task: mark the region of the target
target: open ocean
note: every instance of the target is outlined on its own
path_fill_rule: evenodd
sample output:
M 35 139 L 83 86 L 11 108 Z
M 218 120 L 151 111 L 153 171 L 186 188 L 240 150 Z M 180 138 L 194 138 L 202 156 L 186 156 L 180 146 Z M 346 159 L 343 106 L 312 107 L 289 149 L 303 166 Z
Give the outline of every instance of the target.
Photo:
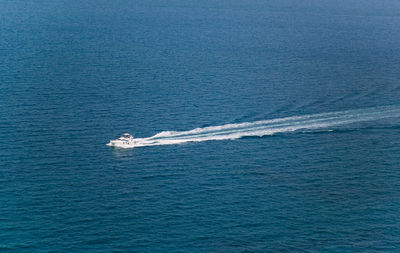
M 2 0 L 0 4 L 0 252 L 400 252 L 400 2 L 393 0 L 307 0 L 303 1 L 175 0 L 170 1 L 86 0 Z M 140 146 L 132 149 L 115 149 L 104 144 L 126 132 L 140 139 Z

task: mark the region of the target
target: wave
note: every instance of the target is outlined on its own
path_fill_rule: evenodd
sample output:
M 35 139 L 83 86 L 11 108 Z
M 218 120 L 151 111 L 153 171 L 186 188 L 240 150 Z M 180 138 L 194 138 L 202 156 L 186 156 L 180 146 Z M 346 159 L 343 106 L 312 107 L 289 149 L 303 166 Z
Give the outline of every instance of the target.
M 387 118 L 396 118 L 400 117 L 400 106 L 381 106 L 372 108 L 362 109 L 341 111 L 288 117 L 251 122 L 247 122 L 197 128 L 186 131 L 163 131 L 153 136 L 145 138 L 136 138 L 133 147 L 139 147 L 161 145 L 179 144 L 189 142 L 197 142 L 215 140 L 231 140 L 251 136 L 259 136 L 259 137 L 281 133 L 292 132 L 300 130 L 311 130 L 327 128 L 354 123 L 379 120 Z

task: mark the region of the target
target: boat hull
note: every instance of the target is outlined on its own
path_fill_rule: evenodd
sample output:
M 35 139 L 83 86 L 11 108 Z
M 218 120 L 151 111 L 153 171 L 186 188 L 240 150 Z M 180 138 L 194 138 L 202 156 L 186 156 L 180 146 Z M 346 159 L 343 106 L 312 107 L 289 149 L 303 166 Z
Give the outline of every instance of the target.
M 134 144 L 129 142 L 117 141 L 113 140 L 106 144 L 106 145 L 111 147 L 120 148 L 133 148 L 134 146 Z

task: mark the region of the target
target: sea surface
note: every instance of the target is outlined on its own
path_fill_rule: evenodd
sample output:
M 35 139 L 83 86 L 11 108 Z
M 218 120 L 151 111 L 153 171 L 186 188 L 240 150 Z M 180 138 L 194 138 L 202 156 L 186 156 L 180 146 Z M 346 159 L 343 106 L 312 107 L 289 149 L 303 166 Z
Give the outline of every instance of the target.
M 175 0 L 168 1 L 88 0 L 1 0 L 0 5 L 0 252 L 400 252 L 400 2 L 392 0 L 307 0 L 303 1 Z M 142 142 L 134 149 L 117 149 L 104 145 L 126 132 L 132 134 Z

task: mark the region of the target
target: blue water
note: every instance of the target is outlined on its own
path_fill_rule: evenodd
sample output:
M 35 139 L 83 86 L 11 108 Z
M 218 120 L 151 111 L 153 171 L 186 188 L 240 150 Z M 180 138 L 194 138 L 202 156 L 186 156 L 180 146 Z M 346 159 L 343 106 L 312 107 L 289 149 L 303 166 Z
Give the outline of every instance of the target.
M 400 32 L 400 3 L 392 0 L 340 1 L 317 0 L 297 1 L 212 1 L 138 1 L 116 0 L 27 1 L 16 0 L 0 2 L 0 252 L 399 252 L 400 246 Z M 130 149 L 114 149 L 104 145 L 126 131 L 145 141 L 163 138 L 163 142 Z M 180 138 L 181 144 L 168 145 Z

